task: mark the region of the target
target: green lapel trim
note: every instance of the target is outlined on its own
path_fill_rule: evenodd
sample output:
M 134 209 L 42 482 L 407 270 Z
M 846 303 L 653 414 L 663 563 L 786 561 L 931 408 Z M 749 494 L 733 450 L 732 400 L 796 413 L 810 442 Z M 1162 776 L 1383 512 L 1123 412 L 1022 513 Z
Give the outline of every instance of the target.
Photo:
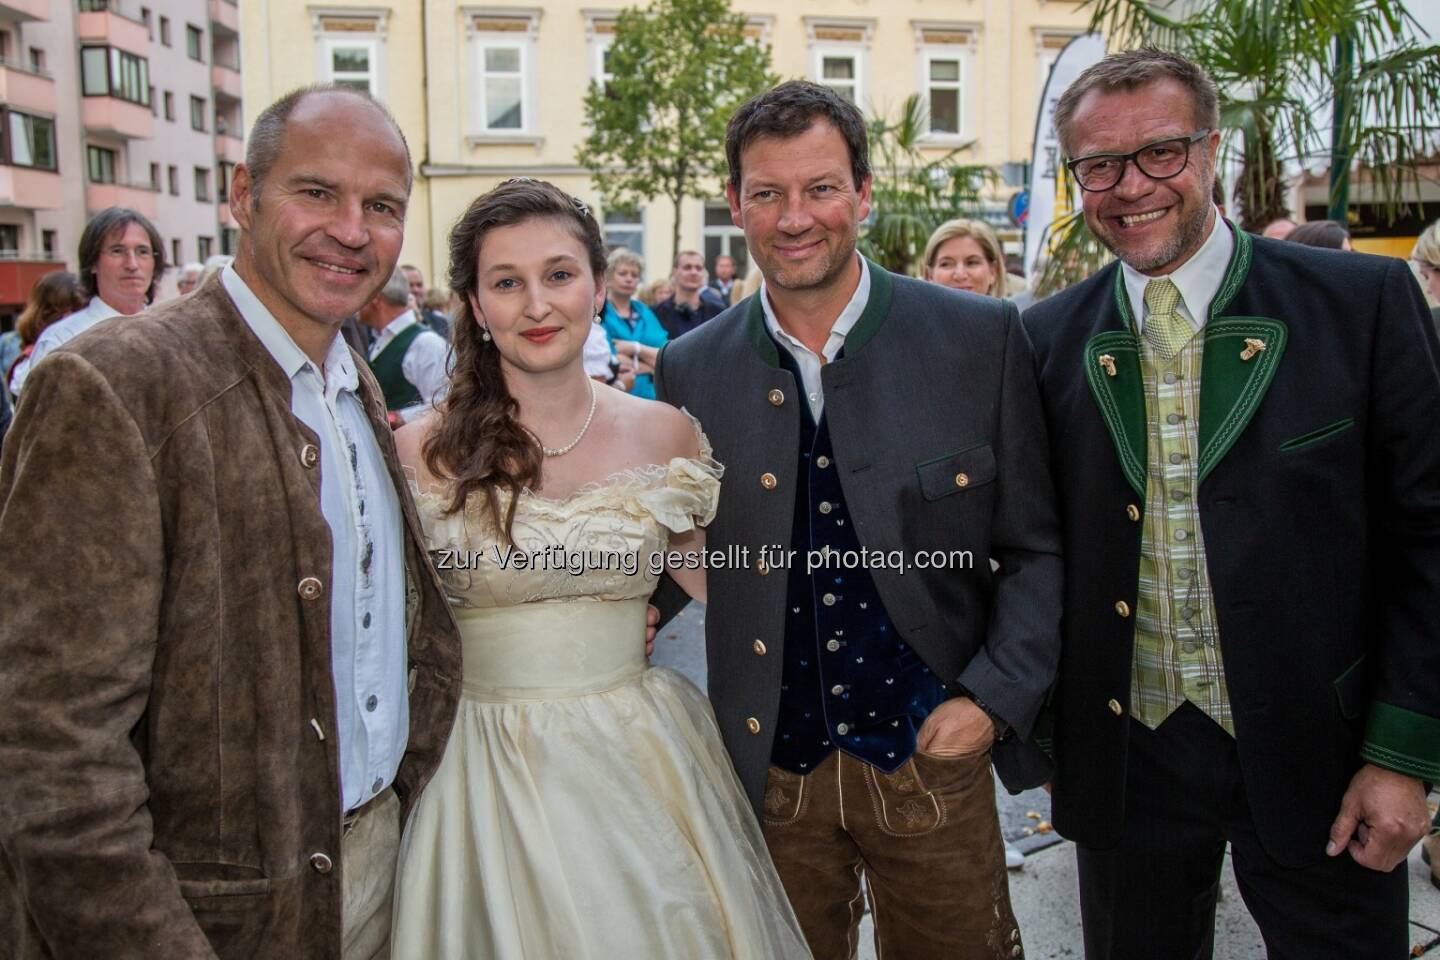
M 845 356 L 852 357 L 872 339 L 888 314 L 893 296 L 893 280 L 886 269 L 867 259 L 870 278 L 870 290 L 865 309 L 845 339 Z M 761 292 L 751 296 L 746 318 L 747 330 L 751 342 L 763 361 L 778 369 L 780 365 L 775 345 L 766 328 Z
M 1124 475 L 1143 502 L 1146 494 L 1147 429 L 1143 377 L 1136 337 L 1128 329 L 1104 331 L 1090 340 L 1084 349 L 1084 370 L 1089 387 L 1111 436 Z M 1123 288 L 1120 295 L 1122 314 L 1126 313 Z M 1102 365 L 1100 357 L 1109 357 L 1108 363 Z M 1116 371 L 1112 377 L 1108 369 Z
M 1199 410 L 1199 480 L 1203 481 L 1230 449 L 1253 417 L 1270 385 L 1283 354 L 1288 334 L 1287 326 L 1279 320 L 1260 317 L 1211 318 L 1206 327 Z M 1265 349 L 1244 360 L 1248 338 L 1265 342 Z

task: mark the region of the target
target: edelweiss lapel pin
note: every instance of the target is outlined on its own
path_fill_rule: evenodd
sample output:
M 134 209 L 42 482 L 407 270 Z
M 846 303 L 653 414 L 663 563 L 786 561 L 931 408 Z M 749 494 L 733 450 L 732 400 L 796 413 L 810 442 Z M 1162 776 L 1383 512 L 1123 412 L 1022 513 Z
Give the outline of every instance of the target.
M 1245 338 L 1246 347 L 1240 354 L 1241 361 L 1248 361 L 1267 348 L 1264 340 L 1256 338 Z
M 1117 372 L 1114 358 L 1111 354 L 1098 356 L 1097 361 L 1109 377 L 1113 377 L 1117 376 Z

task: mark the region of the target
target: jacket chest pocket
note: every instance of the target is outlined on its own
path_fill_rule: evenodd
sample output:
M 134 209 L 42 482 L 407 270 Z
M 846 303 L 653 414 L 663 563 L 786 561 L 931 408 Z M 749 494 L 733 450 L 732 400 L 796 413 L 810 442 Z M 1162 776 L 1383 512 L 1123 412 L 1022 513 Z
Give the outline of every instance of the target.
M 923 497 L 928 501 L 934 501 L 992 483 L 996 475 L 996 463 L 992 447 L 988 443 L 983 443 L 916 464 L 916 468 Z

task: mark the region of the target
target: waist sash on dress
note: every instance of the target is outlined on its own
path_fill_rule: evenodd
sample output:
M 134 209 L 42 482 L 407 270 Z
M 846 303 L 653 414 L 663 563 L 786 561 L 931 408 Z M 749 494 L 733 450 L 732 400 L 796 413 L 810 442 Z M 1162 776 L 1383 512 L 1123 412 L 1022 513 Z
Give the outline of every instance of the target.
M 649 667 L 644 654 L 647 598 L 609 601 L 532 602 L 510 606 L 455 611 L 463 642 L 463 691 L 468 699 L 491 702 L 530 702 L 599 693 L 631 681 Z

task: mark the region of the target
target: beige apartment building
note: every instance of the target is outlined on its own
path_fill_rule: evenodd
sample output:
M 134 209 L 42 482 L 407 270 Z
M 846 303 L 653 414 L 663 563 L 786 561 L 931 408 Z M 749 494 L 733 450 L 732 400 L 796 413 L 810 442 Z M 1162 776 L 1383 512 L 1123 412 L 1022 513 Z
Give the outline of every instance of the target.
M 112 204 L 133 207 L 152 219 L 165 238 L 167 258 L 175 262 L 198 260 L 234 245 L 233 224 L 221 203 L 229 172 L 240 156 L 242 127 L 238 8 L 232 0 L 0 0 L 0 257 L 0 320 L 7 328 L 38 276 L 55 269 L 76 269 L 75 249 L 89 215 Z M 173 271 L 162 289 L 162 297 L 174 291 Z
M 246 0 L 240 9 L 245 99 L 253 114 L 296 85 L 332 80 L 364 86 L 391 106 L 408 140 L 418 169 L 403 257 L 422 266 L 431 280 L 443 276 L 447 231 L 471 199 L 504 178 L 525 175 L 547 178 L 602 210 L 608 240 L 642 250 L 650 277 L 667 273 L 673 212 L 667 200 L 658 199 L 634 218 L 606 210 L 576 152 L 586 133 L 582 97 L 591 80 L 604 81 L 605 57 L 621 5 L 605 7 L 602 0 L 558 0 L 542 5 L 421 0 L 353 4 L 297 0 Z M 959 146 L 965 161 L 1001 167 L 1028 160 L 1038 100 L 1048 68 L 1068 40 L 1082 31 L 1088 17 L 1075 0 L 930 0 L 732 0 L 749 20 L 751 38 L 770 46 L 775 73 L 830 84 L 854 99 L 867 112 L 896 113 L 909 94 L 919 92 L 930 106 L 929 146 L 937 155 Z M 743 237 L 731 221 L 718 186 L 714 200 L 692 202 L 681 212 L 681 245 L 704 250 L 710 260 L 723 251 L 744 257 Z M 1016 185 L 997 188 L 991 211 L 997 220 Z

